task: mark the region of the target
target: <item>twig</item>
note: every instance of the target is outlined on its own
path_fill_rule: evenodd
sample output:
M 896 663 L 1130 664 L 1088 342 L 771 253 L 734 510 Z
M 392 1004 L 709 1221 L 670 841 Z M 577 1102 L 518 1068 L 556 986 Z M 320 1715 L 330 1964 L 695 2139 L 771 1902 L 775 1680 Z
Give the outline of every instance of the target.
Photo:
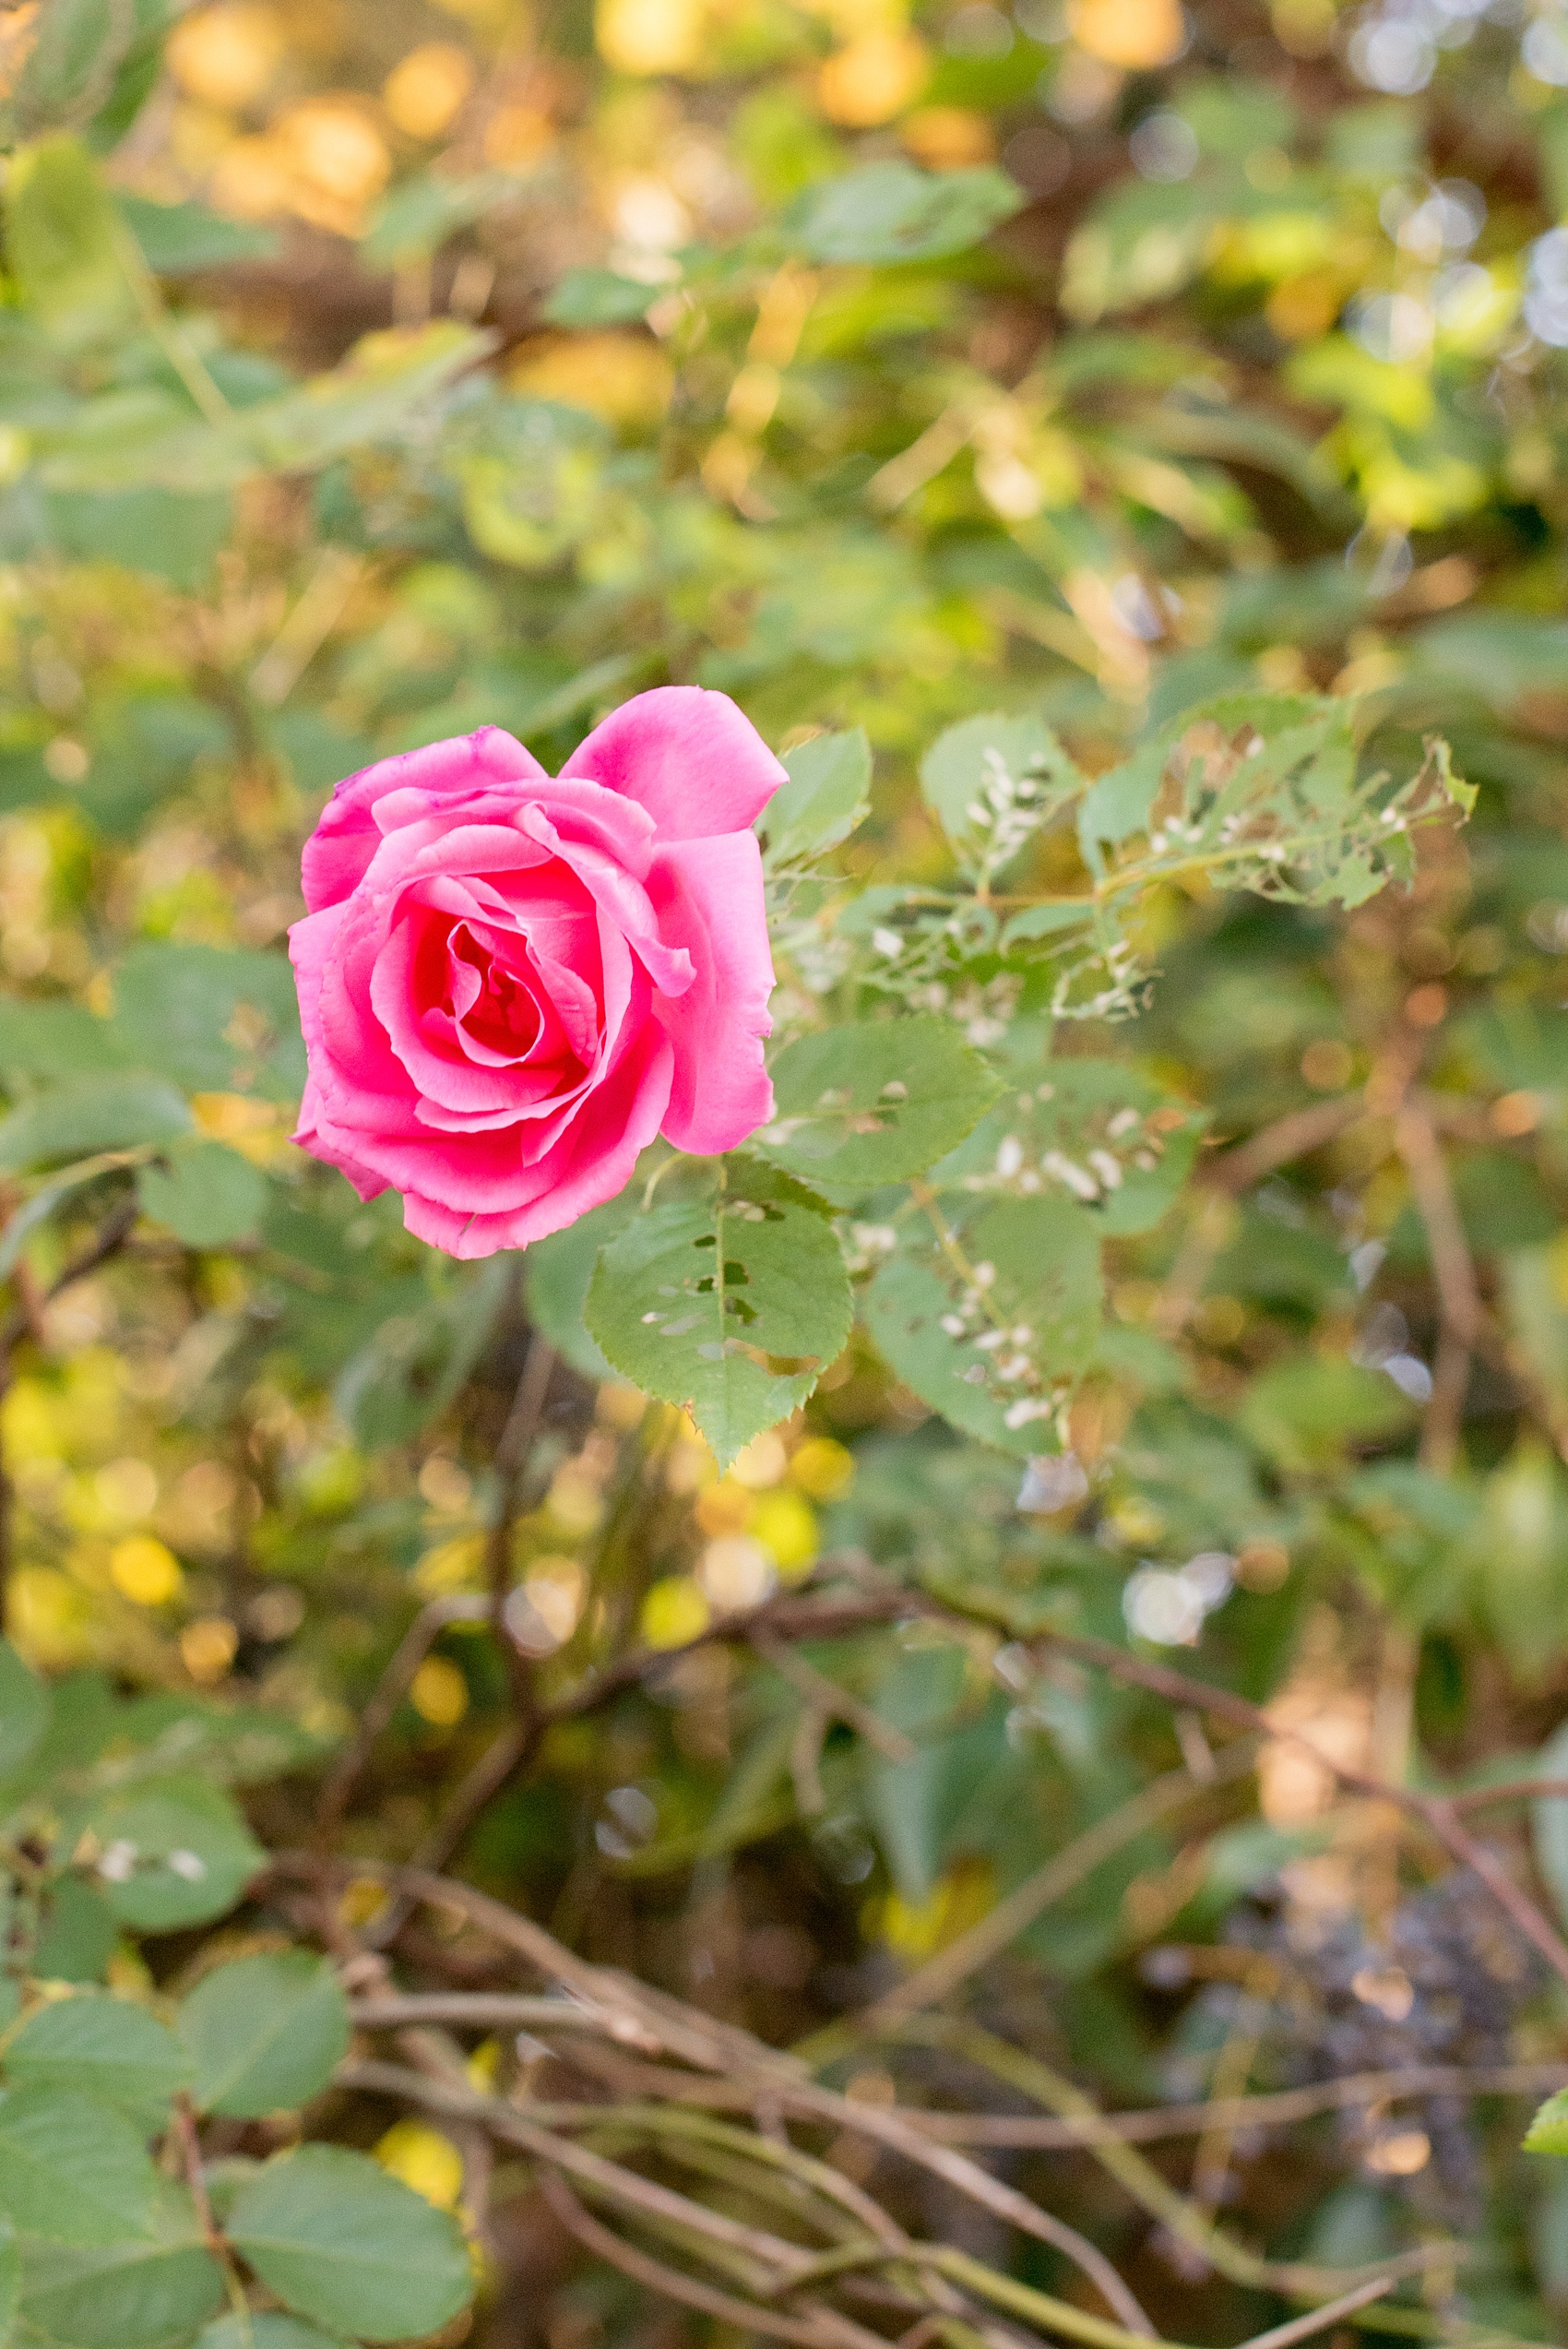
M 1423 2066 L 1353 2074 L 1298 2089 L 1130 2111 L 1045 2119 L 1029 2116 L 921 2114 L 919 2121 L 932 2134 L 960 2144 L 1069 2152 L 1108 2142 L 1142 2143 L 1196 2134 L 1212 2125 L 1239 2129 L 1285 2125 L 1357 2105 L 1399 2101 L 1431 2095 L 1542 2094 L 1568 2083 L 1568 2067 L 1557 2062 L 1491 2068 Z
M 1127 2194 L 1218 2272 L 1245 2288 L 1270 2288 L 1305 2298 L 1337 2291 L 1350 2281 L 1366 2281 L 1366 2272 L 1270 2260 L 1234 2242 L 1218 2228 L 1197 2193 L 1184 2197 L 1152 2164 L 1124 2141 L 1102 2140 L 1086 2147 Z M 977 2026 L 939 2018 L 906 2025 L 902 2035 L 955 2051 L 1060 2116 L 1084 2119 L 1098 2117 L 1087 2095 L 1034 2057 Z M 1396 2260 L 1377 2262 L 1380 2275 L 1419 2270 L 1439 2260 L 1453 2261 L 1457 2246 L 1424 2245 Z
M 1344 1788 L 1393 1805 L 1422 1822 L 1455 1860 L 1479 1877 L 1519 1930 L 1562 1979 L 1568 1983 L 1568 1947 L 1493 1853 L 1468 1833 L 1447 1798 L 1417 1791 L 1340 1762 L 1301 1733 L 1271 1721 L 1265 1711 L 1243 1699 L 1094 1638 L 1051 1631 L 1036 1635 L 1029 1644 L 1044 1646 L 1104 1669 L 1111 1676 L 1144 1687 L 1173 1703 L 1193 1706 L 1265 1735 L 1287 1740 L 1310 1753 Z
M 339 2065 L 335 2079 L 343 2086 L 400 2098 L 453 2116 L 481 2121 L 493 2133 L 630 2209 L 671 2223 L 742 2255 L 764 2270 L 763 2283 L 785 2281 L 811 2264 L 812 2254 L 800 2246 L 707 2208 L 541 2126 L 514 2105 L 401 2066 L 351 2059 Z
M 812 2082 L 799 2060 L 780 2055 L 736 2026 L 719 2022 L 629 1977 L 579 1960 L 539 1926 L 466 1885 L 422 1871 L 366 1860 L 341 1864 L 413 1896 L 457 1911 L 588 2002 L 622 2018 L 610 2034 L 634 2045 L 660 2045 L 702 2070 L 748 2074 L 787 2108 L 876 2140 L 1009 2224 L 1060 2250 L 1084 2271 L 1131 2332 L 1150 2334 L 1147 2318 L 1110 2261 L 1086 2237 L 951 2147 L 931 2143 L 905 2115 L 849 2099 Z M 272 1864 L 284 1872 L 310 1871 L 319 1879 L 324 1866 L 318 1854 L 282 1854 Z
M 919 1749 L 913 1741 L 787 1645 L 765 1624 L 760 1624 L 749 1634 L 749 1642 L 761 1658 L 782 1675 L 823 1716 L 842 1722 L 891 1762 L 903 1763 L 915 1759 Z
M 1490 2068 L 1434 2065 L 1351 2074 L 1295 2089 L 1127 2111 L 1042 2118 L 1030 2116 L 908 2111 L 906 2117 L 930 2137 L 962 2145 L 1071 2152 L 1107 2142 L 1141 2143 L 1198 2134 L 1210 2126 L 1237 2129 L 1285 2125 L 1356 2105 L 1408 2100 L 1429 2095 L 1544 2094 L 1568 2083 L 1568 2064 L 1542 2062 Z M 372 1996 L 350 2003 L 350 2018 L 361 2030 L 391 2030 L 425 2022 L 472 2028 L 606 2034 L 606 2013 L 568 1997 L 512 1993 L 444 1991 Z M 730 2101 L 742 2107 L 754 2098 L 752 2088 L 736 2082 Z
M 778 2311 L 760 2308 L 675 2271 L 625 2242 L 591 2216 L 561 2178 L 545 2171 L 539 2180 L 540 2195 L 569 2233 L 594 2255 L 659 2295 L 695 2308 L 742 2331 L 806 2344 L 808 2349 L 824 2349 L 825 2343 L 843 2341 L 849 2331 L 863 2344 L 881 2340 L 843 2319 L 826 2324 L 820 2315 L 792 2317 Z
M 1362 2284 L 1336 2300 L 1254 2336 L 1241 2345 L 1241 2349 L 1292 2349 L 1292 2344 L 1313 2336 L 1391 2291 L 1396 2279 L 1384 2277 Z

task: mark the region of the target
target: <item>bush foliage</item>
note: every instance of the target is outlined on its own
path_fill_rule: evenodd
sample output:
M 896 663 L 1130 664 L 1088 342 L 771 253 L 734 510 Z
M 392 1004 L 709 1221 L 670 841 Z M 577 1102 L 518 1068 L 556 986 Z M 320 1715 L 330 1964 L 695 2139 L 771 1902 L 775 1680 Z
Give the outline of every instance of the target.
M 22 2349 L 323 2349 L 397 2340 L 578 2349 L 754 2336 L 823 2348 L 1229 2343 L 1360 2328 L 1465 2345 L 1559 2339 L 1568 2310 L 1568 640 L 1564 509 L 1568 17 L 1519 0 L 46 0 L 0 15 L 6 304 L 0 311 L 0 2342 Z M 672 680 L 735 696 L 790 770 L 761 826 L 776 965 L 773 1121 L 721 1163 L 653 1147 L 624 1196 L 522 1256 L 453 1263 L 289 1145 L 304 1063 L 286 955 L 302 842 L 334 781 L 385 753 L 499 723 L 554 768 L 617 700 Z

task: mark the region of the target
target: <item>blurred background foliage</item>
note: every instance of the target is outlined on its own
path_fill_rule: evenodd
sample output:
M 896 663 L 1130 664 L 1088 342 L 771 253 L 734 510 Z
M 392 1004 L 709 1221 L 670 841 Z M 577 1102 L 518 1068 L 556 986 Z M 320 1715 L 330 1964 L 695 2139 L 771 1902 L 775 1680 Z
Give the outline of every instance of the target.
M 1451 2340 L 1562 2339 L 1568 2306 L 1564 2174 L 1516 2150 L 1529 2093 L 1561 2079 L 1566 1991 L 1406 1817 L 1313 1761 L 1291 1731 L 1372 1779 L 1476 1786 L 1561 1771 L 1568 1652 L 1567 790 L 1568 15 L 1551 0 L 107 0 L 0 8 L 8 161 L 0 366 L 0 1004 L 5 1622 L 19 1655 L 57 1684 L 56 1869 L 15 1975 L 109 1985 L 158 2011 L 220 1957 L 323 1931 L 338 1957 L 390 1928 L 373 1877 L 302 1909 L 279 1877 L 219 1927 L 177 1866 L 196 1853 L 230 1906 L 263 1845 L 452 1866 L 580 1950 L 819 2060 L 850 2097 L 1019 2118 L 1072 2080 L 1098 2103 L 1149 2108 L 1443 2065 L 1448 2085 L 1154 2142 L 1142 2196 L 1062 2136 L 996 2152 L 994 2165 L 1103 2248 L 1171 2339 L 1234 2342 L 1281 2313 L 1279 2275 L 1214 2247 L 1215 2220 L 1279 2260 L 1346 2267 L 1452 2235 L 1475 2252 L 1360 2319 Z M 1135 916 L 1153 995 L 1137 1021 L 1060 1021 L 1062 1192 L 1102 1209 L 1107 1309 L 1058 1452 L 1029 1464 L 950 1433 L 859 1330 L 805 1408 L 720 1473 L 690 1422 L 610 1376 L 578 1319 L 597 1232 L 517 1262 L 453 1267 L 288 1146 L 303 1067 L 285 960 L 302 840 L 332 781 L 376 755 L 494 721 L 555 764 L 607 705 L 668 679 L 722 686 L 779 747 L 861 727 L 875 758 L 871 819 L 835 853 L 826 896 L 947 882 L 953 857 L 915 779 L 932 738 L 976 711 L 1045 718 L 1091 774 L 1177 711 L 1217 693 L 1355 696 L 1370 759 L 1408 775 L 1438 733 L 1480 795 L 1471 825 L 1424 833 L 1413 883 L 1347 912 L 1222 896 L 1196 875 L 1157 880 Z M 521 2161 L 349 2083 L 312 2106 L 306 2132 L 365 2149 L 469 2231 L 480 2297 L 440 2338 L 580 2349 L 714 2331 L 582 2253 Z M 1103 2315 L 1070 2259 L 832 2131 L 826 2155 L 932 2235 Z M 1269 1711 L 1253 1778 L 1177 1703 L 1049 1647 L 1052 1631 L 1170 1662 Z M 782 1593 L 893 1583 L 908 1612 L 808 1644 L 703 1641 L 716 1615 Z M 1488 1844 L 1554 1915 L 1568 1907 L 1562 1803 L 1486 1813 Z M 483 1932 L 440 1907 L 395 1942 L 401 1981 L 471 1987 L 498 1978 Z M 181 1769 L 151 1891 L 115 1894 L 115 1820 L 140 1768 Z M 1011 980 L 981 971 L 933 984 L 978 1046 L 1039 1060 Z M 954 1949 L 945 2024 L 874 2043 L 846 2021 Z M 1126 1826 L 1013 1937 L 981 1929 L 1051 1856 L 1100 1821 Z M 811 923 L 781 945 L 785 1011 L 841 984 Z M 298 2137 L 300 2116 L 220 2120 L 215 2153 L 243 2160 Z M 1175 1139 L 1124 1212 L 1123 1112 Z M 528 2049 L 470 2032 L 469 2081 L 529 2080 Z M 568 1699 L 610 1658 L 683 1648 L 579 1712 Z M 39 2305 L 22 2338 L 97 2347 L 88 2316 Z M 1069 842 L 1030 846 L 1037 889 L 1082 881 Z M 517 1733 L 517 1659 L 560 1716 Z M 1187 1810 L 1137 1812 L 1138 1789 L 1183 1769 Z M 720 2164 L 698 2193 L 742 2208 Z

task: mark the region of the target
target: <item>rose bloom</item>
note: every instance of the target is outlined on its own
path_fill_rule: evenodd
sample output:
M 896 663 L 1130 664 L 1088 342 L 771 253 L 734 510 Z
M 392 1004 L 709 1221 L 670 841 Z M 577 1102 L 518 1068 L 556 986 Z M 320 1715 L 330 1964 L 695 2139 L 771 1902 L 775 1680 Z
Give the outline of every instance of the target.
M 339 783 L 303 852 L 303 885 L 309 913 L 290 931 L 309 1068 L 296 1142 L 342 1171 L 364 1199 L 390 1186 L 403 1194 L 407 1229 L 455 1257 L 478 1258 L 554 1233 L 620 1191 L 655 1135 L 699 1155 L 731 1150 L 773 1114 L 762 1050 L 772 978 L 758 842 L 749 827 L 786 773 L 734 704 L 720 693 L 670 686 L 635 697 L 589 734 L 553 780 L 515 738 L 494 727 L 384 760 Z

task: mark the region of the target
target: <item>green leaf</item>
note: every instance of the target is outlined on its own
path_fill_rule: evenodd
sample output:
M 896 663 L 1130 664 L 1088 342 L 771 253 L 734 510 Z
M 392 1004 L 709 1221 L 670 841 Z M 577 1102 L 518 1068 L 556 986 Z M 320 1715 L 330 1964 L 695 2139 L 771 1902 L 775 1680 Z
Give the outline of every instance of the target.
M 1535 2114 L 1523 2141 L 1524 2151 L 1560 2155 L 1568 2154 L 1568 2089 L 1557 2091 L 1542 2104 Z
M 157 2178 L 149 2226 L 143 2235 L 97 2249 L 71 2248 L 28 2240 L 23 2245 L 20 2309 L 29 2344 L 36 2338 L 66 2349 L 180 2349 L 223 2302 L 222 2271 L 204 2244 L 188 2192 Z
M 197 201 L 164 203 L 123 192 L 116 197 L 122 213 L 149 268 L 159 277 L 172 277 L 222 268 L 242 261 L 267 261 L 276 256 L 279 243 L 274 232 L 228 219 Z
M 776 868 L 821 854 L 849 837 L 868 811 L 872 772 L 870 744 L 863 730 L 857 730 L 814 736 L 782 756 L 790 779 L 772 797 L 758 821 L 766 865 Z
M 113 1913 L 98 1892 L 74 1877 L 59 1878 L 45 1897 L 42 1927 L 33 1957 L 33 1972 L 42 1981 L 93 1982 L 101 1979 L 118 1941 L 118 1927 Z
M 42 2083 L 20 2086 L 0 2100 L 0 2206 L 19 2232 L 60 2243 L 89 2247 L 111 2245 L 147 2232 L 157 2177 L 137 2129 L 113 2106 L 72 2090 Z
M 194 2349 L 345 2349 L 340 2336 L 326 2334 L 314 2326 L 274 2312 L 251 2312 L 243 2322 L 238 2314 L 228 2314 L 204 2329 L 194 2344 Z
M 1175 1100 L 1123 1063 L 1084 1057 L 1056 1058 L 1008 1072 L 1023 1081 L 993 1107 L 960 1145 L 930 1172 L 933 1188 L 973 1195 L 1073 1198 L 1086 1207 L 1104 1235 L 1144 1232 L 1160 1221 L 1181 1192 L 1191 1171 L 1205 1121 L 1203 1114 Z
M 49 1688 L 23 1661 L 10 1642 L 0 1640 L 0 1775 L 6 1775 L 27 1760 L 43 1737 L 51 1718 L 53 1707 Z
M 1086 779 L 1044 721 L 1031 714 L 979 716 L 945 729 L 928 751 L 920 768 L 922 792 L 965 866 L 991 876 L 1002 869 L 1051 815 L 1085 788 Z
M 59 136 L 42 139 L 11 159 L 6 188 L 6 243 L 11 269 L 24 302 L 56 340 L 70 348 L 101 337 L 133 316 L 130 289 L 117 248 L 120 222 L 90 155 L 75 137 Z
M 1015 214 L 1027 200 L 1024 190 L 1004 173 L 989 165 L 931 175 L 901 161 L 871 163 L 810 190 L 798 205 L 790 221 L 799 246 L 811 259 L 828 264 L 875 265 L 931 259 L 969 248 Z
M 944 1154 L 972 1127 L 996 1097 L 997 1079 L 952 1023 L 937 1016 L 917 1015 L 902 1019 L 848 1026 L 802 1037 L 784 1048 L 772 1064 L 776 1116 L 753 1140 L 770 1161 L 836 1197 L 918 1174 Z
M 181 2005 L 178 2029 L 196 2069 L 192 2095 L 197 2109 L 236 2117 L 258 2117 L 303 2104 L 326 2087 L 349 2042 L 349 2016 L 343 1991 L 329 1962 L 302 1950 L 248 1956 L 219 1967 L 201 1980 Z
M 186 1090 L 256 1091 L 279 1102 L 296 1100 L 305 1075 L 292 972 L 283 954 L 158 941 L 131 948 L 113 972 L 114 1029 L 125 1051 L 135 1053 L 137 1064 L 163 1074 Z
M 97 1875 L 104 1899 L 118 1920 L 146 1931 L 161 1932 L 206 1922 L 231 1908 L 267 1856 L 252 1838 L 238 1807 L 223 1790 L 194 1776 L 145 1779 L 104 1795 L 88 1807 L 83 1823 L 98 1839 Z
M 886 1362 L 915 1393 L 960 1430 L 1007 1450 L 1026 1455 L 1048 1449 L 1041 1437 L 1092 1353 L 1100 1307 L 1099 1253 L 1094 1224 L 1075 1205 L 1042 1198 L 1001 1200 L 984 1210 L 948 1249 L 921 1234 L 885 1262 L 872 1283 L 866 1307 L 869 1327 Z
M 407 2340 L 436 2331 L 468 2305 L 473 2294 L 472 2270 L 458 2224 L 362 2155 L 315 2144 L 279 2157 L 242 2188 L 229 2215 L 229 2236 L 263 2283 L 292 2311 L 318 2324 L 371 2342 Z
M 633 1185 L 618 1198 L 592 1210 L 564 1230 L 530 1244 L 524 1255 L 524 1275 L 530 1320 L 567 1363 L 582 1376 L 598 1381 L 614 1377 L 614 1371 L 583 1325 L 589 1286 L 600 1248 L 625 1226 L 636 1210 L 636 1191 Z
M 3 2059 L 7 2076 L 14 2084 L 79 2090 L 159 2126 L 167 2101 L 188 2077 L 189 2060 L 173 2034 L 145 2009 L 104 1992 L 89 1991 L 37 2007 L 7 2044 Z
M 542 316 L 552 325 L 577 328 L 626 325 L 643 319 L 651 304 L 666 289 L 626 278 L 606 268 L 582 267 L 566 269 L 542 305 Z
M 190 1129 L 190 1115 L 183 1099 L 167 1084 L 152 1078 L 112 1076 L 58 1086 L 15 1109 L 0 1120 L 0 1172 L 29 1172 L 61 1165 L 105 1151 L 134 1150 L 173 1140 Z
M 189 1247 L 208 1249 L 220 1247 L 255 1234 L 268 1198 L 266 1176 L 241 1154 L 215 1141 L 202 1140 L 171 1152 L 165 1163 L 142 1169 L 137 1186 L 144 1210 Z
M 6 996 L 0 999 L 0 1067 L 9 1077 L 18 1075 L 53 1080 L 81 1074 L 102 1075 L 125 1068 L 127 1057 L 109 1020 L 98 1018 L 82 1005 L 60 998 L 38 999 Z
M 612 1365 L 644 1391 L 689 1408 L 723 1467 L 759 1432 L 803 1402 L 848 1336 L 853 1308 L 841 1251 L 831 1227 L 791 1185 L 758 1167 L 731 1166 L 731 1187 L 703 1203 L 665 1203 L 635 1219 L 601 1253 L 588 1292 L 587 1326 Z
M 450 320 L 438 320 L 420 328 L 390 329 L 365 337 L 336 369 L 307 383 L 235 411 L 221 422 L 176 425 L 131 437 L 124 434 L 63 443 L 41 468 L 47 485 L 60 488 L 120 489 L 146 483 L 191 493 L 229 488 L 259 474 L 315 471 L 339 457 L 406 430 L 413 412 L 433 401 L 492 347 L 490 336 Z
M 0 2222 L 0 2343 L 7 2349 L 14 2337 L 21 2284 L 21 2262 L 19 2247 L 14 2233 L 6 2223 Z

